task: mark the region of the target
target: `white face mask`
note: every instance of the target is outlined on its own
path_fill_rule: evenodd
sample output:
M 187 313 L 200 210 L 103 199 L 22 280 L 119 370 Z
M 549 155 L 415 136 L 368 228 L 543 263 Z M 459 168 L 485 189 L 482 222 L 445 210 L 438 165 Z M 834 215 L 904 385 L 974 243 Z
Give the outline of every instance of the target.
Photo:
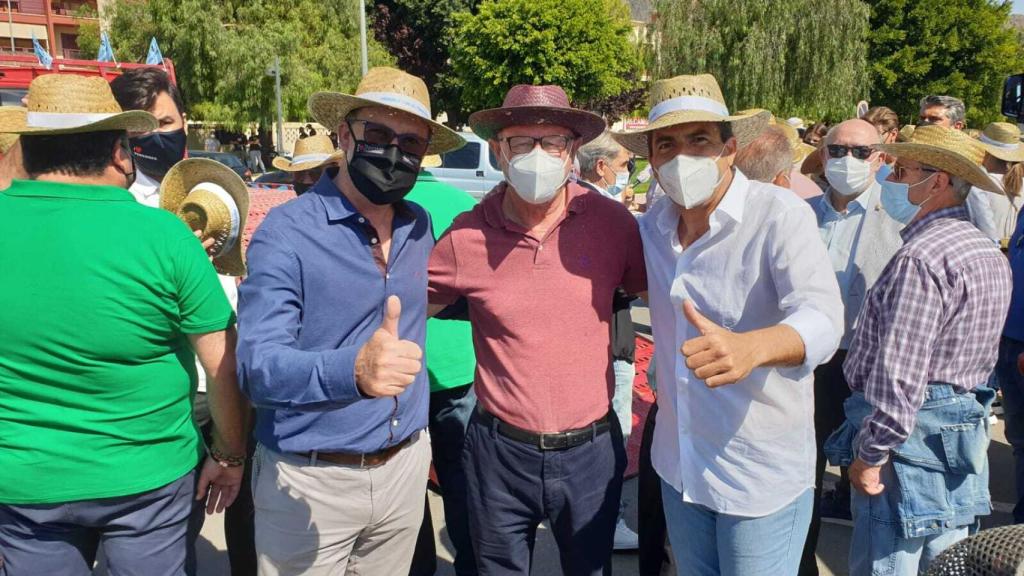
M 691 209 L 704 204 L 712 197 L 715 189 L 724 177 L 720 173 L 716 160 L 722 156 L 720 152 L 717 157 L 679 155 L 655 170 L 659 184 L 674 202 L 686 209 Z
M 834 190 L 844 196 L 853 196 L 858 195 L 868 188 L 872 182 L 871 163 L 866 160 L 860 160 L 848 154 L 840 158 L 831 158 L 826 162 L 825 173 L 826 178 Z
M 542 148 L 536 147 L 529 153 L 515 156 L 508 161 L 506 178 L 520 198 L 531 204 L 544 204 L 553 199 L 558 191 L 569 177 L 568 162 L 545 152 Z

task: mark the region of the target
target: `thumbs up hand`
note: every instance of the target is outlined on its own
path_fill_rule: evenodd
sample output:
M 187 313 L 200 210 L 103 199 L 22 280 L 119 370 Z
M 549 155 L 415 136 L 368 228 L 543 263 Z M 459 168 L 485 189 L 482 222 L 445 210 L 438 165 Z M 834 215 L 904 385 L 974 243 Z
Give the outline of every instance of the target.
M 400 299 L 392 294 L 387 300 L 383 318 L 380 326 L 358 352 L 355 363 L 355 375 L 358 388 L 365 395 L 371 397 L 396 396 L 402 393 L 413 381 L 422 368 L 422 351 L 416 343 L 399 339 L 398 328 L 401 311 Z
M 691 369 L 696 377 L 705 381 L 706 385 L 711 388 L 735 383 L 747 377 L 753 369 L 760 365 L 760 347 L 756 338 L 748 334 L 732 332 L 714 323 L 698 312 L 690 299 L 683 302 L 683 313 L 686 318 L 702 335 L 685 341 L 680 350 L 686 361 L 687 367 Z

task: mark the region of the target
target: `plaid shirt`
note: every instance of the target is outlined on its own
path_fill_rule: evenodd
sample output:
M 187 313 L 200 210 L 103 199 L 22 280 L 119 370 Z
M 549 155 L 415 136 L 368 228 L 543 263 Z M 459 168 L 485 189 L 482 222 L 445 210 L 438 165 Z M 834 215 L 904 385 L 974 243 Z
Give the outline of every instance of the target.
M 968 221 L 968 213 L 963 206 L 939 210 L 906 227 L 901 233 L 905 243 L 889 263 L 869 293 L 844 368 L 851 390 L 862 392 L 874 411 L 862 424 L 855 445 L 857 456 L 870 466 L 886 463 L 890 451 L 903 443 L 911 434 L 929 382 L 949 383 L 963 393 L 985 383 L 996 362 L 999 337 L 1008 309 L 1012 283 L 1007 261 L 995 245 Z

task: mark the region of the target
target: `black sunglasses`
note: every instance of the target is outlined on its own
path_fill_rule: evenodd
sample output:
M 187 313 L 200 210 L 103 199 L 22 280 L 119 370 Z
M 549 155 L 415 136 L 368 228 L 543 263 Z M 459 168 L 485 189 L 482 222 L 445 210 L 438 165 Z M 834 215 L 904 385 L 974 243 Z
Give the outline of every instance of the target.
M 865 160 L 870 157 L 874 150 L 869 146 L 849 146 L 833 144 L 829 144 L 827 148 L 830 158 L 840 158 L 845 157 L 848 153 L 852 154 L 854 158 L 861 160 Z
M 397 146 L 403 153 L 420 157 L 425 155 L 430 143 L 429 138 L 424 138 L 416 134 L 409 133 L 403 134 L 398 134 L 389 127 L 378 123 L 366 120 L 348 120 L 350 131 L 354 134 L 352 123 L 361 123 L 363 127 L 363 134 L 361 139 L 367 143 L 378 146 L 388 146 L 393 142 L 397 141 Z

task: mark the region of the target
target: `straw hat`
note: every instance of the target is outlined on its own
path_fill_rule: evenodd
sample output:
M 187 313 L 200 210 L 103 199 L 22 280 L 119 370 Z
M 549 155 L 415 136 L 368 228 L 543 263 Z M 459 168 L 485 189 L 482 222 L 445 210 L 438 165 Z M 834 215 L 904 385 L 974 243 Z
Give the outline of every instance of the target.
M 988 153 L 997 158 L 1009 162 L 1024 162 L 1024 147 L 1021 143 L 1021 132 L 1016 124 L 1001 122 L 995 122 L 987 125 L 977 138 Z
M 242 250 L 242 233 L 245 229 L 249 208 L 249 195 L 245 183 L 229 168 L 213 160 L 202 158 L 190 158 L 175 164 L 165 175 L 160 188 L 160 207 L 176 214 L 193 230 L 201 230 L 203 238 L 215 237 L 213 264 L 220 274 L 232 276 L 242 276 L 246 272 Z
M 797 129 L 790 125 L 788 121 L 775 124 L 786 136 L 790 143 L 793 150 L 793 164 L 800 163 L 812 153 L 816 151 L 816 148 L 803 142 L 800 137 Z
M 26 112 L 26 108 L 18 106 L 0 106 L 0 125 L 5 125 L 11 122 L 19 122 L 23 123 Z M 6 154 L 19 138 L 18 134 L 12 134 L 0 133 L 0 154 Z
M 308 106 L 310 112 L 317 122 L 331 130 L 336 130 L 353 110 L 368 107 L 382 107 L 412 115 L 428 123 L 431 129 L 431 138 L 427 154 L 437 154 L 457 149 L 465 144 L 464 139 L 451 129 L 433 120 L 427 88 L 424 82 L 419 78 L 396 69 L 387 67 L 376 67 L 369 70 L 358 86 L 354 95 L 331 92 L 318 92 L 309 97 Z
M 334 163 L 344 157 L 344 152 L 335 149 L 329 137 L 325 135 L 318 134 L 313 136 L 300 139 L 295 142 L 291 160 L 280 156 L 273 159 L 272 164 L 277 169 L 288 172 L 296 172 L 315 169 Z
M 680 76 L 654 82 L 651 87 L 650 110 L 647 126 L 641 130 L 613 133 L 613 137 L 622 145 L 635 154 L 646 157 L 649 153 L 648 138 L 653 131 L 677 125 L 694 122 L 724 122 L 730 124 L 734 135 L 741 147 L 754 139 L 767 125 L 770 113 L 765 111 L 750 115 L 730 115 L 716 79 L 710 73 L 692 76 Z
M 736 113 L 737 116 L 753 116 L 763 112 L 768 114 L 768 124 L 778 124 L 777 119 L 773 113 L 766 109 L 760 108 L 751 108 L 749 109 L 742 110 Z
M 606 127 L 606 121 L 599 115 L 572 107 L 564 90 L 557 85 L 530 85 L 522 84 L 514 86 L 507 92 L 501 107 L 483 110 L 471 114 L 468 121 L 474 133 L 486 140 L 494 139 L 501 130 L 509 126 L 542 124 L 562 126 L 575 132 L 581 146 L 602 134 Z
M 429 155 L 424 157 L 421 163 L 421 168 L 434 168 L 442 166 L 443 163 L 440 155 Z
M 897 135 L 897 142 L 909 142 L 911 139 L 916 128 L 916 125 L 909 124 L 902 127 L 899 131 Z
M 103 78 L 66 74 L 47 74 L 36 78 L 30 84 L 26 98 L 26 114 L 20 115 L 0 116 L 0 132 L 16 134 L 47 135 L 73 134 L 104 131 L 150 132 L 158 127 L 157 119 L 148 112 L 139 110 L 123 111 L 115 99 L 107 82 Z
M 798 117 L 791 117 L 786 120 L 786 124 L 797 130 L 804 128 L 806 127 L 802 119 Z
M 986 149 L 978 142 L 960 131 L 934 125 L 924 125 L 916 128 L 908 142 L 877 145 L 878 149 L 899 159 L 909 159 L 961 178 L 979 188 L 992 192 L 999 192 L 998 188 L 981 167 Z

